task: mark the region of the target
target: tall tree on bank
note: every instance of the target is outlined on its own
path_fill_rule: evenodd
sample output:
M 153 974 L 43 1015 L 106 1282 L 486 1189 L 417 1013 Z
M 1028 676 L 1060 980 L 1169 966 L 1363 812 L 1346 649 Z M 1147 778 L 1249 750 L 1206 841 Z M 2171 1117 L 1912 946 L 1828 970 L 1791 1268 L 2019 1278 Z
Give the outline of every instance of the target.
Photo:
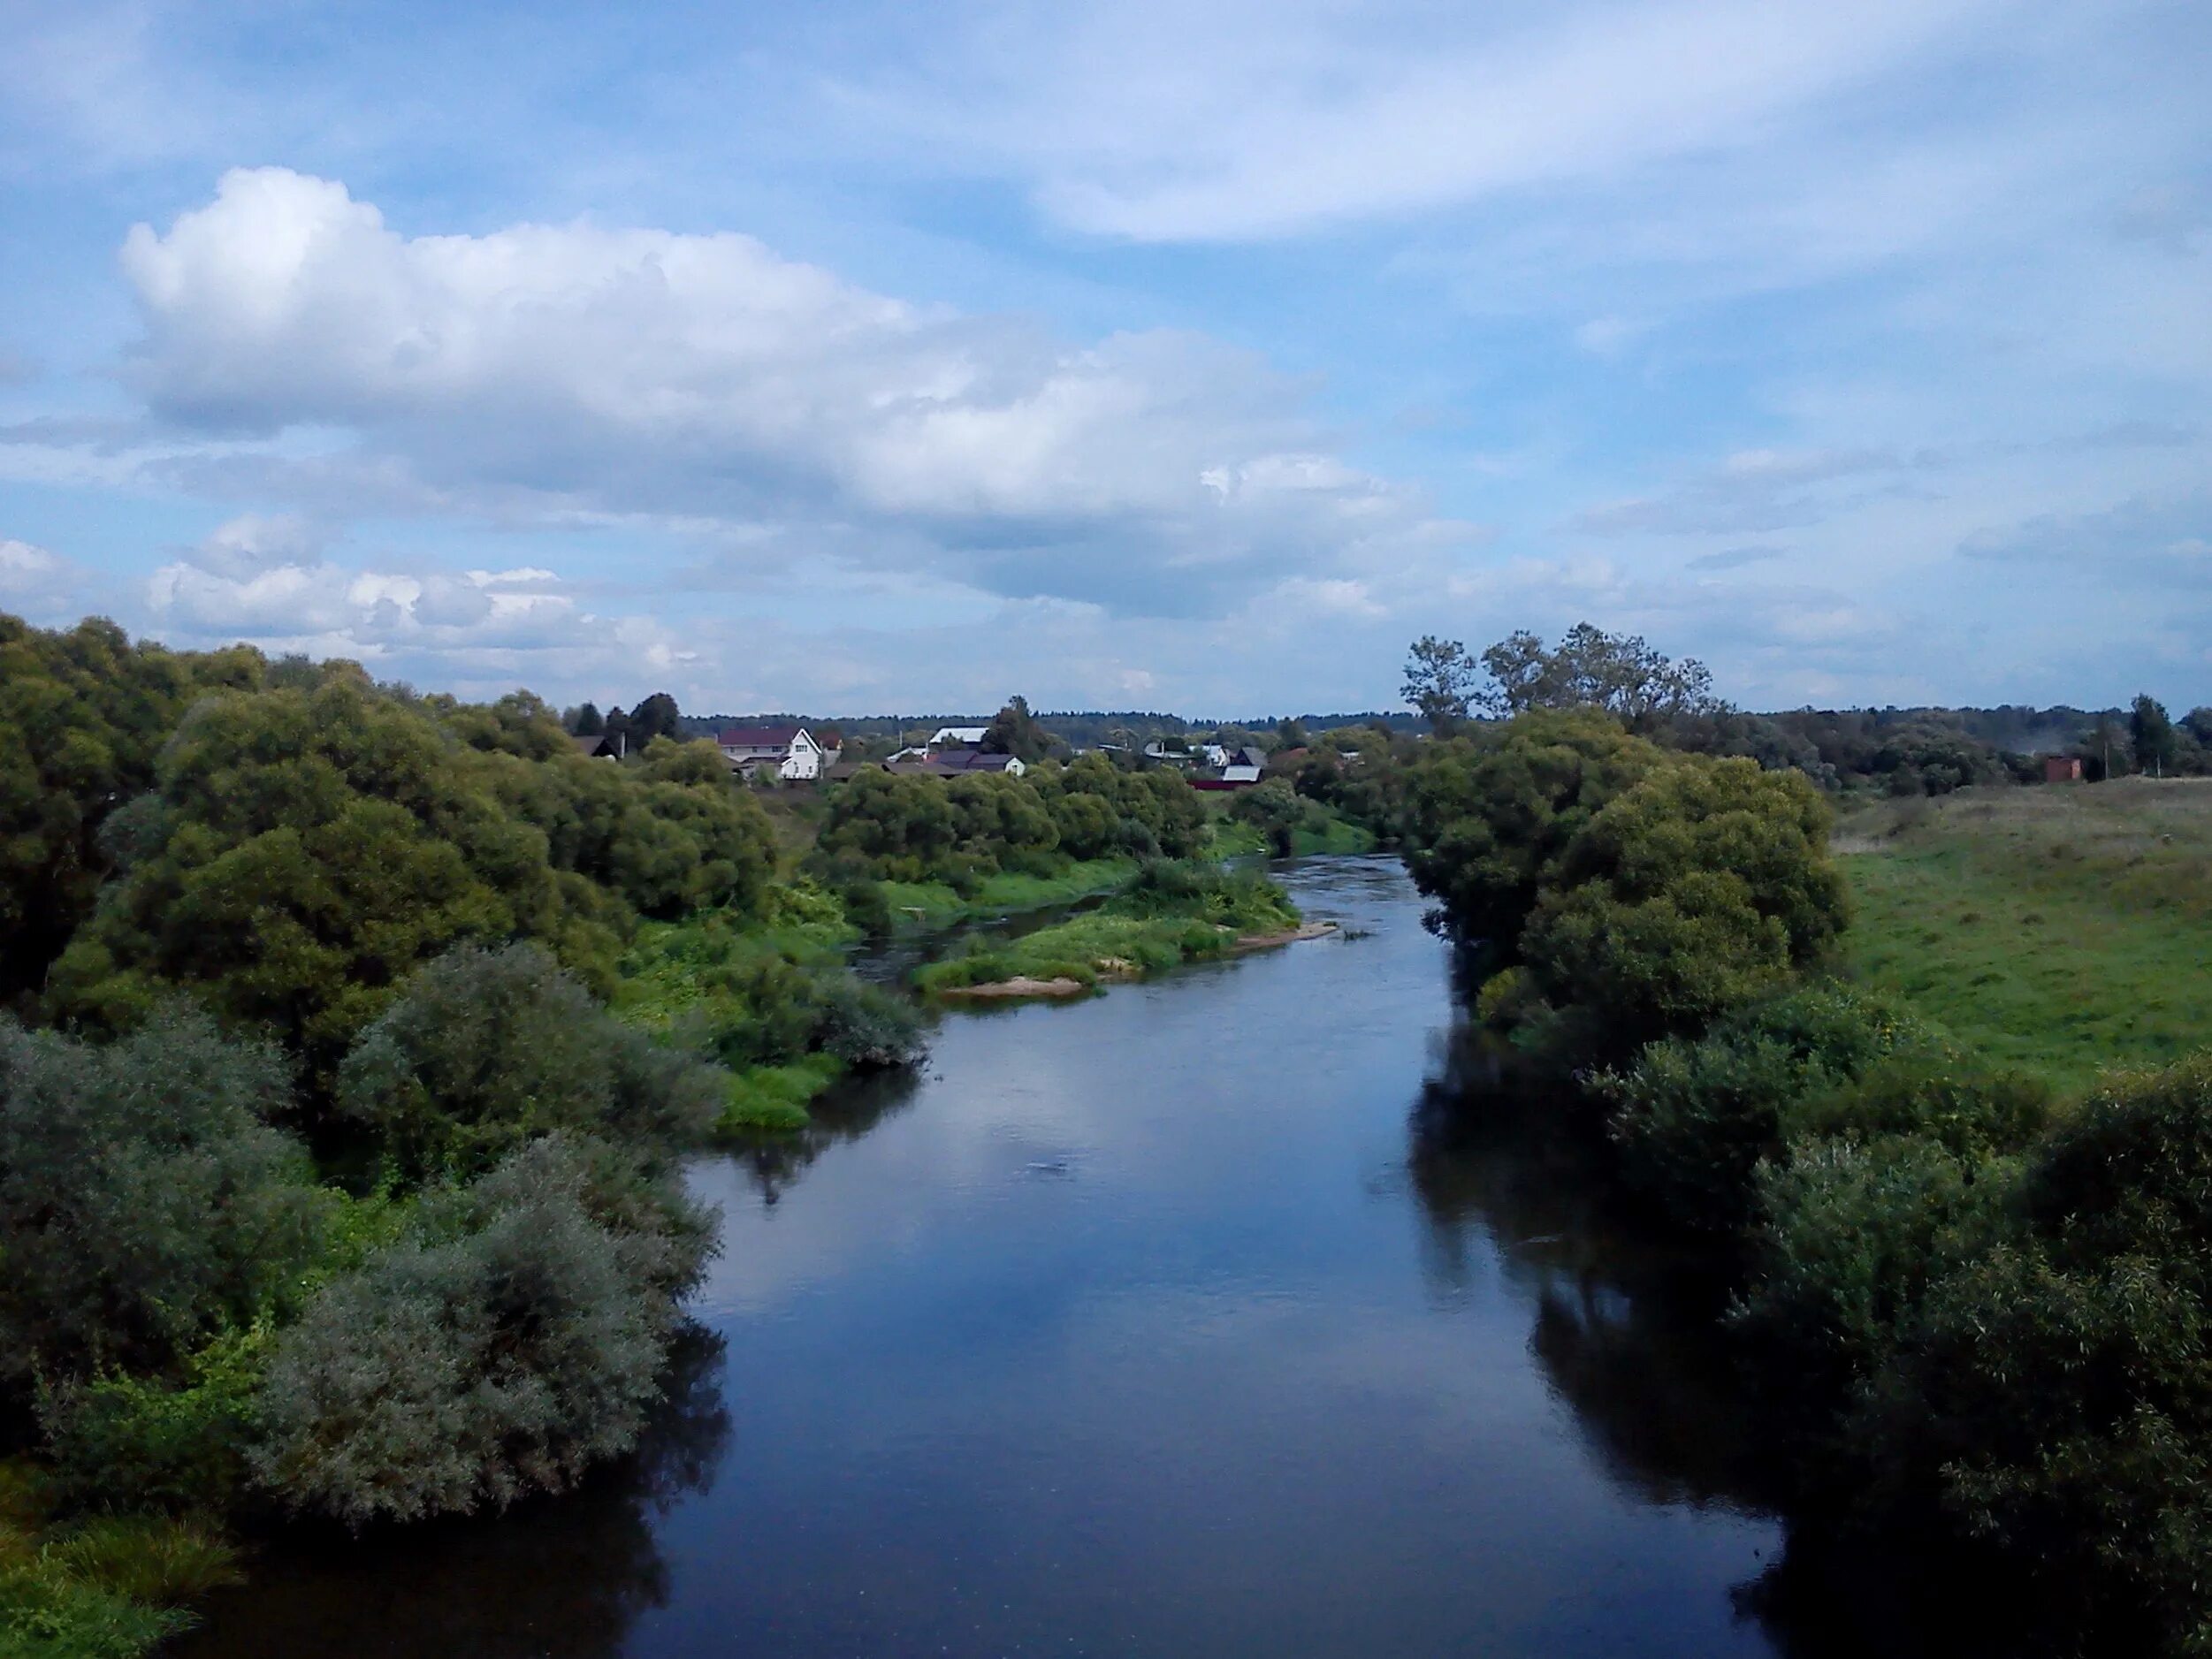
M 1712 712 L 1720 705 L 1712 695 L 1711 672 L 1696 658 L 1670 659 L 1638 636 L 1611 635 L 1585 621 L 1570 628 L 1555 649 L 1532 632 L 1519 631 L 1484 651 L 1481 661 L 1492 683 L 1479 700 L 1491 713 L 1504 719 L 1536 709 L 1600 708 L 1634 732 L 1647 734 L 1678 717 Z
M 1411 645 L 1400 696 L 1426 719 L 1438 737 L 1447 736 L 1468 718 L 1471 700 L 1479 683 L 1479 666 L 1461 642 L 1425 635 Z

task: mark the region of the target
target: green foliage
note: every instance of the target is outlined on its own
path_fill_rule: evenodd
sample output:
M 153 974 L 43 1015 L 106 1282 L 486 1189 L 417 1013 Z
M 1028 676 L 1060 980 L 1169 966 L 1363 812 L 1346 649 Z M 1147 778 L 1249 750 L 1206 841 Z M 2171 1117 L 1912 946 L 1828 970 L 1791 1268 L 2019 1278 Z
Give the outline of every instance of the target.
M 1587 1009 L 1585 1031 L 1602 1029 L 1615 1046 L 1689 1030 L 1779 988 L 1827 952 L 1845 924 L 1847 894 L 1826 852 L 1829 810 L 1815 788 L 1800 774 L 1763 772 L 1749 760 L 1687 761 L 1654 771 L 1597 811 L 1565 847 L 1516 948 L 1553 1006 Z
M 242 1328 L 286 1305 L 317 1244 L 329 1210 L 297 1143 L 266 1122 L 286 1101 L 286 1068 L 266 1046 L 225 1040 L 204 1016 L 170 1007 L 130 1035 L 103 1047 L 0 1024 L 0 1248 L 8 1269 L 0 1278 L 0 1372 L 19 1380 L 34 1369 L 52 1381 L 87 1377 L 114 1365 L 161 1367 L 221 1327 Z
M 575 1147 L 550 1138 L 522 1147 L 479 1183 L 426 1198 L 409 1237 L 334 1282 L 278 1340 L 257 1406 L 263 1438 L 253 1457 L 256 1475 L 287 1504 L 355 1524 L 504 1507 L 528 1493 L 568 1488 L 591 1462 L 635 1444 L 665 1356 L 675 1290 L 697 1272 L 704 1247 L 673 1248 Z
M 88 1519 L 49 1548 L 50 1559 L 63 1572 L 135 1602 L 166 1604 L 195 1599 L 211 1590 L 243 1583 L 236 1547 L 202 1525 L 166 1517 L 138 1515 L 103 1515 Z
M 769 835 L 758 809 L 719 775 L 705 782 L 680 747 L 632 769 L 581 759 L 542 704 L 517 696 L 489 709 L 405 702 L 335 672 L 317 688 L 222 696 L 198 704 L 159 757 L 156 797 L 137 837 L 146 850 L 54 968 L 53 1000 L 72 1017 L 119 1028 L 133 1022 L 165 986 L 181 986 L 229 1021 L 267 1028 L 306 1060 L 310 1089 L 320 1093 L 352 1037 L 380 1013 L 413 969 L 459 941 L 538 938 L 602 989 L 634 907 L 652 915 L 705 903 L 756 903 L 773 861 Z
M 1424 635 L 1409 648 L 1400 696 L 1423 717 L 1438 737 L 1448 736 L 1467 718 L 1472 700 L 1482 681 L 1476 661 L 1461 643 Z
M 1133 883 L 1100 909 L 1007 941 L 973 935 L 961 952 L 919 970 L 914 979 L 925 990 L 942 991 L 1017 978 L 1068 979 L 1087 986 L 1107 978 L 1136 978 L 1188 962 L 1228 955 L 1246 935 L 1281 932 L 1298 925 L 1298 915 L 1281 887 L 1253 871 L 1224 871 L 1211 864 L 1162 860 L 1147 864 Z
M 1669 760 L 1655 745 L 1628 736 L 1614 721 L 1598 713 L 1530 714 L 1472 737 L 1432 744 L 1408 772 L 1404 834 L 1407 863 L 1418 886 L 1439 903 L 1438 920 L 1463 943 L 1484 947 L 1501 965 L 1514 961 L 1522 930 L 1568 843 L 1610 800 Z
M 113 815 L 153 786 L 156 756 L 193 700 L 210 691 L 258 686 L 265 666 L 259 653 L 241 646 L 206 654 L 173 653 L 153 645 L 133 645 L 112 622 L 93 618 L 64 633 L 34 629 L 13 616 L 0 614 L 0 1000 L 35 989 L 72 932 L 91 912 L 99 885 L 114 867 L 116 849 L 101 836 Z
M 156 1517 L 111 1515 L 92 1517 L 73 1528 L 50 1525 L 57 1494 L 32 1465 L 21 1460 L 0 1461 L 0 1659 L 134 1659 L 194 1623 L 181 1608 L 157 1604 L 179 1602 L 237 1580 L 235 1550 L 199 1524 Z
M 1001 709 L 986 731 L 980 748 L 984 752 L 1011 755 L 1027 764 L 1047 757 L 1055 746 L 1055 740 L 1034 719 L 1024 696 L 1015 696 Z
M 1609 1108 L 1608 1125 L 1630 1183 L 1653 1198 L 1677 1224 L 1700 1232 L 1735 1234 L 1752 1219 L 1753 1175 L 1761 1161 L 1781 1153 L 1789 1116 L 1803 1097 L 1847 1085 L 1892 1054 L 1932 1046 L 1934 1039 L 1925 1028 L 1882 1001 L 1833 987 L 1814 986 L 1745 1008 L 1695 1039 L 1672 1038 L 1648 1044 L 1627 1069 L 1598 1074 L 1592 1086 Z
M 1263 836 L 1266 847 L 1275 856 L 1290 856 L 1295 849 L 1296 832 L 1305 823 L 1306 805 L 1290 783 L 1279 778 L 1268 780 L 1237 794 L 1229 810 L 1232 818 L 1254 826 Z
M 1509 718 L 1541 709 L 1594 709 L 1603 711 L 1633 731 L 1655 732 L 1674 719 L 1707 712 L 1714 709 L 1710 672 L 1695 658 L 1670 659 L 1638 637 L 1610 635 L 1584 621 L 1569 629 L 1555 649 L 1530 632 L 1518 632 L 1484 651 L 1480 663 L 1492 682 L 1479 700 L 1494 715 Z
M 81 1505 L 124 1503 L 164 1510 L 223 1511 L 248 1486 L 247 1457 L 254 1432 L 254 1403 L 269 1353 L 272 1331 L 265 1324 L 248 1332 L 223 1332 L 187 1358 L 179 1381 L 117 1374 L 50 1393 L 41 1410 L 41 1423 L 62 1488 Z
M 702 1142 L 719 1109 L 721 1081 L 711 1069 L 615 1019 L 538 947 L 522 943 L 494 951 L 463 944 L 416 972 L 397 1000 L 362 1035 L 339 1068 L 337 1094 L 340 1113 L 371 1128 L 385 1155 L 408 1176 L 479 1174 L 526 1139 L 557 1131 L 591 1135 L 660 1159 Z
M 2037 1150 L 2020 1181 L 2019 1221 L 2011 1238 L 1956 1266 L 1930 1289 L 1926 1318 L 1898 1341 L 1879 1396 L 1895 1445 L 1938 1467 L 1945 1501 L 1972 1531 L 2042 1564 L 2057 1580 L 2094 1588 L 2103 1610 L 2141 1610 L 2171 1646 L 2194 1652 L 2212 1639 L 2212 1590 L 2201 1571 L 2212 1538 L 2212 1369 L 2204 1359 L 2212 1306 L 2212 1055 L 2201 1055 L 2164 1070 L 2115 1076 Z
M 834 1054 L 815 1054 L 783 1065 L 754 1067 L 737 1072 L 730 1079 L 723 1108 L 716 1124 L 717 1132 L 725 1136 L 792 1133 L 805 1128 L 811 1121 L 807 1106 L 844 1072 L 844 1066 Z

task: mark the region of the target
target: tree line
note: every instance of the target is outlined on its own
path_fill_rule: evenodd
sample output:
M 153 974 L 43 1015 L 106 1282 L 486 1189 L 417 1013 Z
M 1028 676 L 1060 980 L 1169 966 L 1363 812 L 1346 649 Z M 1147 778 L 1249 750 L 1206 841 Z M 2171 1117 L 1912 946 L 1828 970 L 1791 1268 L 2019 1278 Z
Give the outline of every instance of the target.
M 172 1602 L 233 1573 L 227 1527 L 289 1514 L 357 1525 L 475 1511 L 572 1485 L 589 1465 L 636 1443 L 716 1227 L 677 1181 L 677 1161 L 711 1134 L 737 1082 L 729 1068 L 797 1047 L 833 1046 L 856 1062 L 904 1058 L 913 1031 L 834 962 L 798 961 L 759 943 L 790 921 L 767 816 L 712 747 L 657 734 L 622 765 L 583 758 L 556 712 L 526 693 L 480 706 L 374 681 L 355 665 L 138 644 L 104 620 L 49 632 L 0 616 L 0 1647 L 35 1639 L 65 1652 L 132 1653 L 177 1625 Z M 611 1011 L 644 941 L 702 925 L 746 947 L 721 966 L 744 984 L 691 999 L 695 1018 L 640 1024 Z
M 1469 967 L 1476 1012 L 1607 1147 L 1619 1180 L 1666 1226 L 1702 1244 L 1729 1290 L 1728 1332 L 1760 1388 L 1766 1430 L 1804 1511 L 1845 1532 L 1934 1537 L 2011 1564 L 2049 1627 L 2088 1651 L 2193 1651 L 2212 1640 L 2212 1591 L 2201 1571 L 2212 1536 L 2212 1372 L 2200 1342 L 2212 1304 L 2212 1055 L 2158 1070 L 2117 1071 L 2084 1102 L 2060 1103 L 2039 1078 L 1990 1065 L 1903 1008 L 1837 982 L 1830 971 L 1850 910 L 1826 845 L 1829 805 L 1806 773 L 1662 744 L 1697 688 L 1674 678 L 1633 704 L 1602 695 L 1602 675 L 1553 695 L 1500 678 L 1501 718 L 1470 727 L 1448 709 L 1446 733 L 1392 765 L 1391 805 L 1409 868 Z

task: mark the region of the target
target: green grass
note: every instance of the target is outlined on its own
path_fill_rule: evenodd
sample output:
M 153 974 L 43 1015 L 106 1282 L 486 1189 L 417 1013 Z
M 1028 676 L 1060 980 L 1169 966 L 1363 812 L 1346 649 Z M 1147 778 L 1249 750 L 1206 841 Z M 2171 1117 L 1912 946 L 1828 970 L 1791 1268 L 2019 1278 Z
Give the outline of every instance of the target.
M 716 1123 L 717 1133 L 726 1136 L 794 1133 L 805 1128 L 811 1121 L 808 1107 L 844 1072 L 845 1067 L 834 1055 L 817 1053 L 785 1065 L 751 1068 L 733 1074 L 727 1104 Z
M 235 1549 L 219 1535 L 195 1522 L 156 1516 L 101 1516 L 68 1529 L 50 1525 L 48 1485 L 34 1465 L 19 1458 L 0 1461 L 0 1659 L 135 1659 L 195 1621 L 179 1604 L 217 1587 L 240 1582 Z
M 965 951 L 917 970 L 914 983 L 926 991 L 937 992 L 1018 978 L 1072 979 L 1087 986 L 1109 978 L 1143 977 L 1185 963 L 1226 955 L 1242 936 L 1295 928 L 1301 917 L 1278 887 L 1258 877 L 1224 873 L 1208 865 L 1166 866 L 1099 909 L 1013 940 L 971 939 Z
M 1123 887 L 1136 874 L 1138 864 L 1125 857 L 1073 862 L 1066 870 L 1049 877 L 1002 871 L 984 879 L 971 895 L 964 896 L 946 883 L 884 882 L 881 886 L 884 898 L 903 927 L 927 930 L 950 926 L 969 919 L 1072 902 Z
M 1354 823 L 1320 802 L 1308 801 L 1306 820 L 1293 832 L 1293 856 L 1366 854 L 1374 851 L 1378 841 L 1371 830 Z M 1265 833 L 1256 826 L 1229 816 L 1226 803 L 1235 800 L 1234 795 L 1216 794 L 1209 798 L 1212 824 L 1208 855 L 1217 858 L 1267 857 L 1273 854 Z
M 2127 780 L 2106 784 L 1968 791 L 1932 802 L 1888 803 L 1845 819 L 1836 839 L 1857 906 L 1846 947 L 1850 968 L 1863 982 L 1896 993 L 1989 1060 L 2035 1071 L 2063 1090 L 2084 1089 L 2108 1066 L 2162 1064 L 2212 1041 L 2212 781 Z

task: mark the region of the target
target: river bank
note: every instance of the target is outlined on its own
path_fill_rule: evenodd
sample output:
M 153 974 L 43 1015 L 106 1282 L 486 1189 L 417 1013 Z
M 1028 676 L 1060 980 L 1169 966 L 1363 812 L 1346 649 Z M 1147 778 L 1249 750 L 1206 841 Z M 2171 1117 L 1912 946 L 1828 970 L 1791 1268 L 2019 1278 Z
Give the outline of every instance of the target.
M 1704 1306 L 1682 1295 L 1670 1256 L 1613 1214 L 1538 1113 L 1500 1113 L 1486 1052 L 1454 1011 L 1446 950 L 1420 927 L 1421 902 L 1392 861 L 1344 858 L 1289 867 L 1292 897 L 1337 937 L 1206 965 L 1068 1008 L 1022 1007 L 942 1023 L 926 1075 L 838 1085 L 802 1136 L 695 1166 L 694 1191 L 722 1205 L 721 1253 L 689 1308 L 699 1328 L 648 1449 L 567 1499 L 522 1505 L 507 1517 L 349 1539 L 300 1529 L 268 1542 L 248 1589 L 219 1593 L 179 1659 L 429 1659 L 461 1652 L 500 1659 L 686 1659 L 739 1648 L 796 1655 L 926 1650 L 1322 1655 L 1476 1649 L 1511 1658 L 1811 1655 L 1796 1629 L 1741 1602 L 1783 1548 Z M 1902 1625 L 1876 1634 L 1899 1654 L 1921 1652 Z M 1803 1617 L 1847 1629 L 1832 1602 Z

